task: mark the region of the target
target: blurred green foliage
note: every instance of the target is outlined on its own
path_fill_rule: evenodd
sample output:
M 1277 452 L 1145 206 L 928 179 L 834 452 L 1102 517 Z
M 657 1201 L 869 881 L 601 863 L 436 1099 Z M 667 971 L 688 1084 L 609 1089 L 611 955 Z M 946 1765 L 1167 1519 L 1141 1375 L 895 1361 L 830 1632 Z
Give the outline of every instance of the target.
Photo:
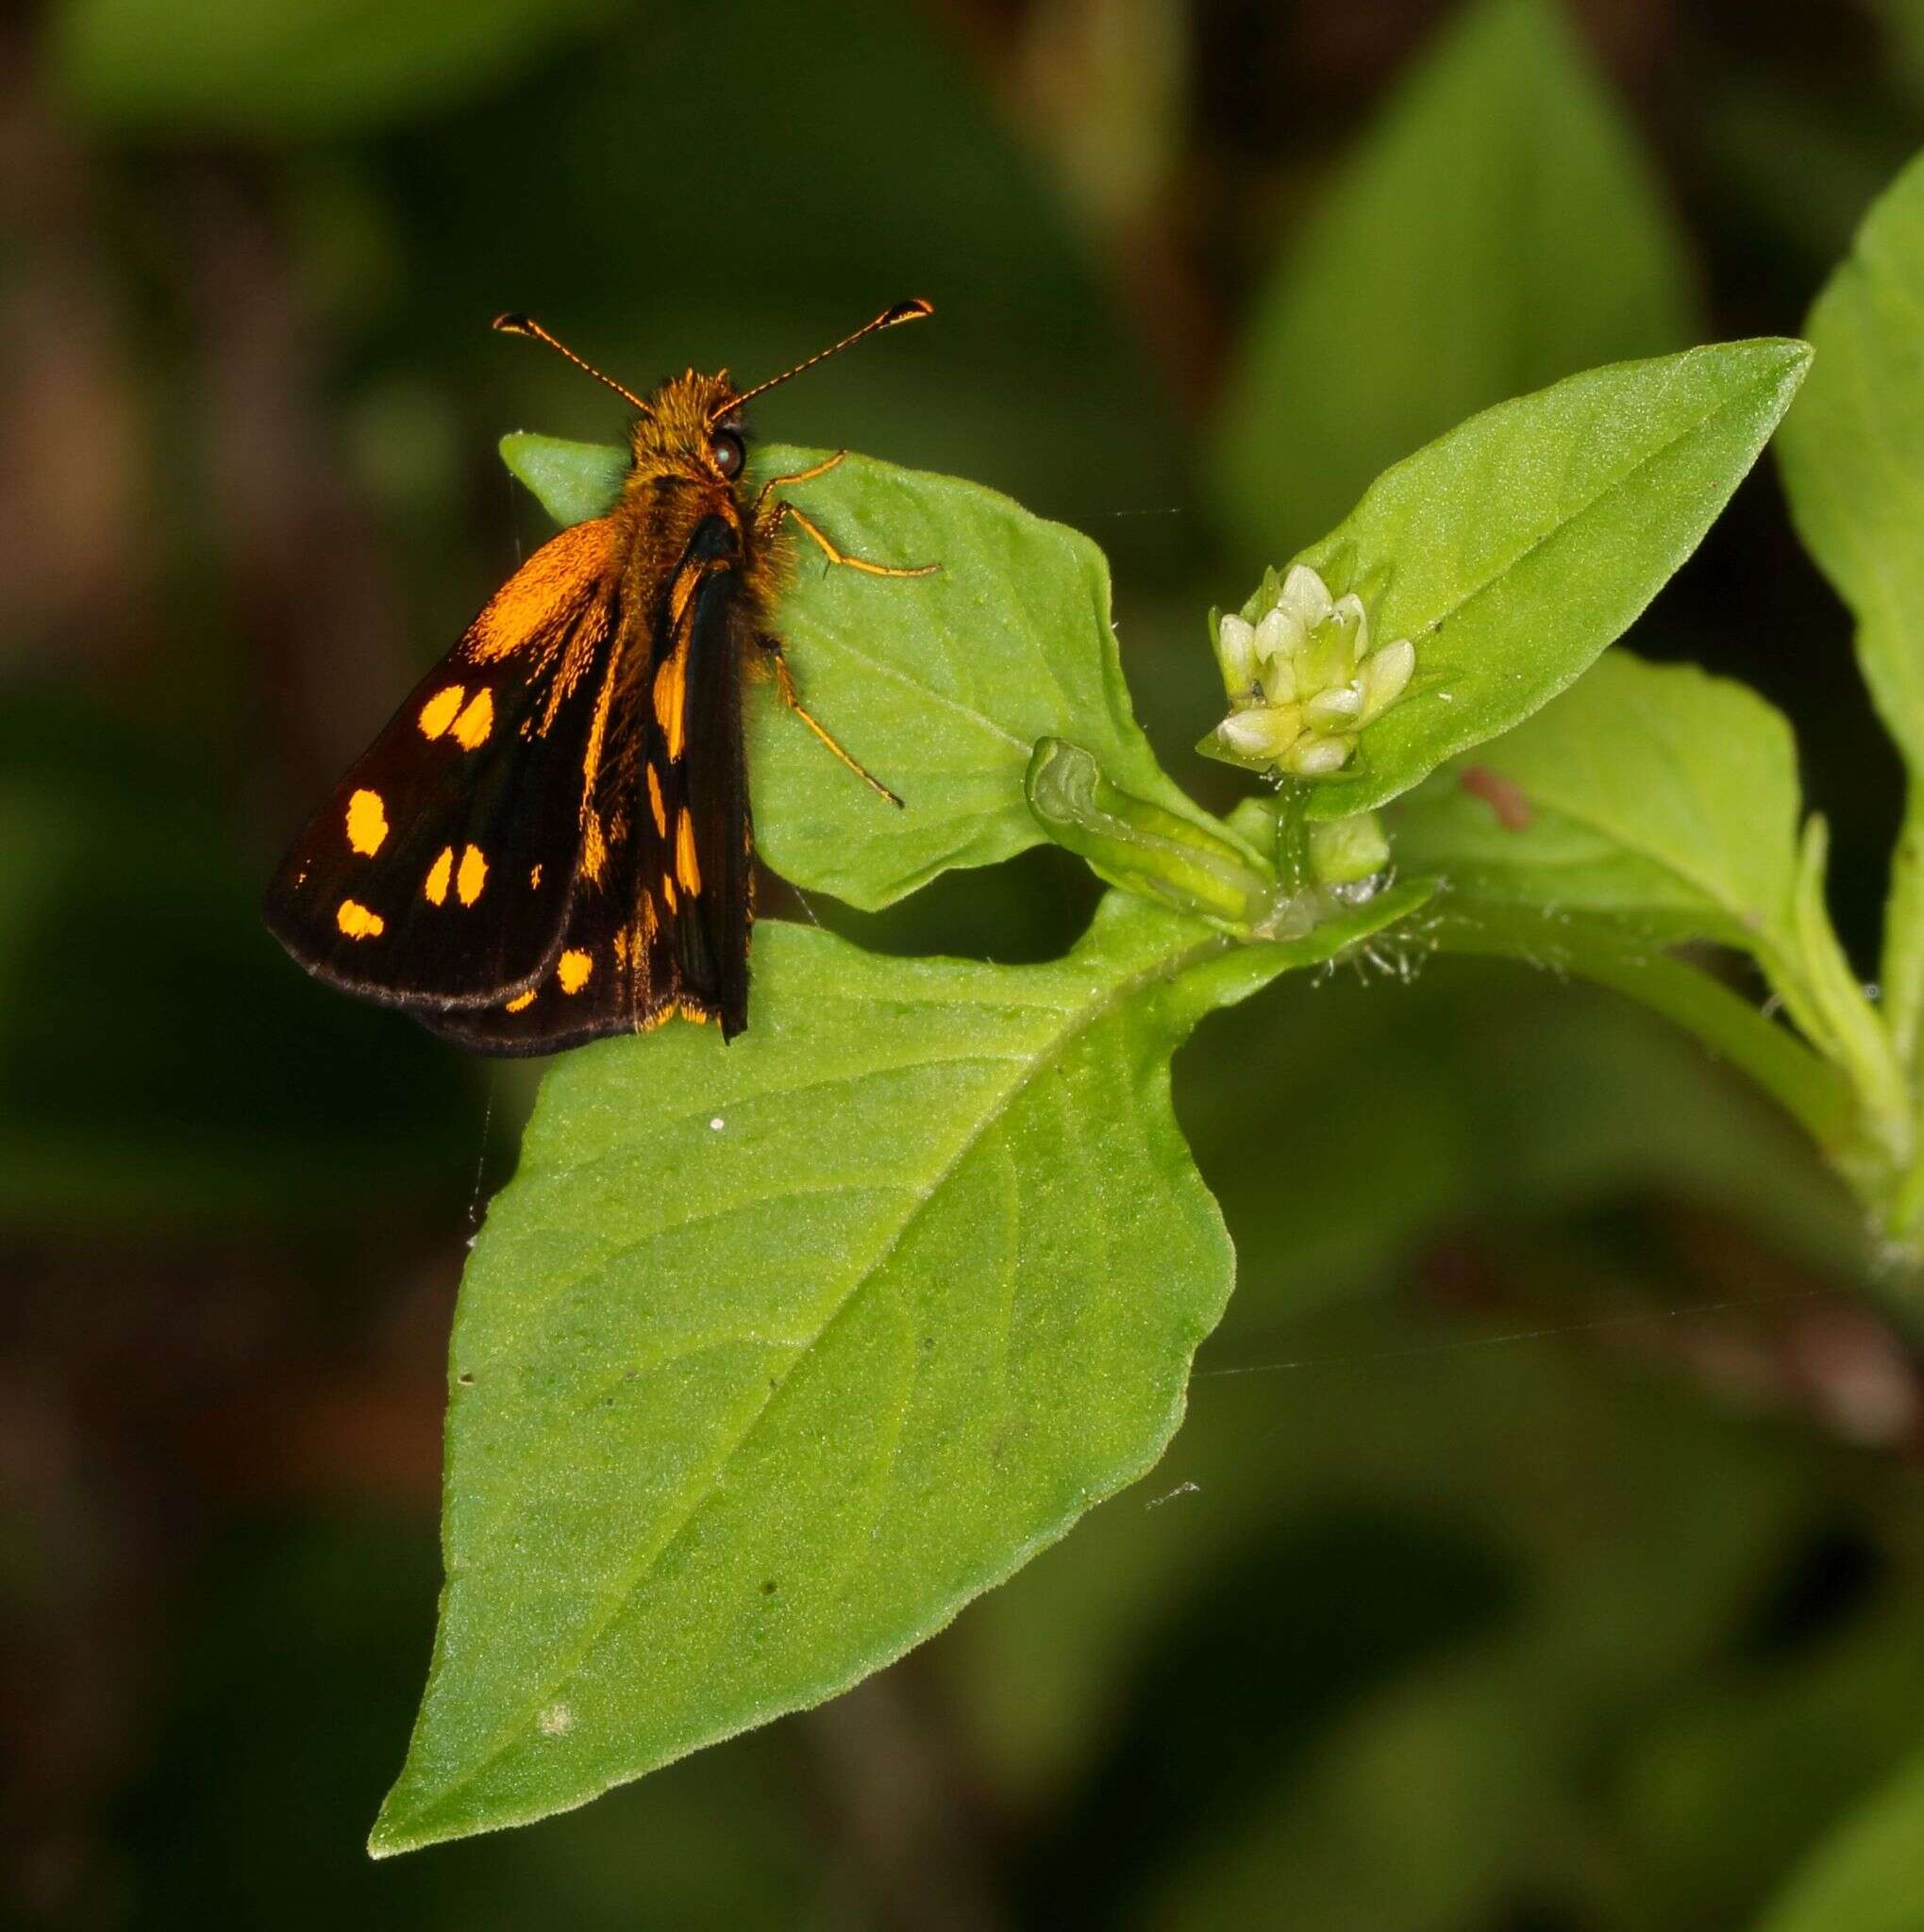
M 1329 531 L 1381 469 L 1480 410 L 1605 362 L 1681 349 L 1700 336 L 1684 247 L 1648 159 L 1558 9 L 1531 0 L 1483 0 L 1462 10 L 1349 156 L 1257 298 L 1221 408 L 1213 476 L 1227 524 L 1251 563 L 1272 562 Z
M 1380 463 L 1534 375 L 1675 344 L 1643 328 L 1787 333 L 1924 123 L 1894 39 L 1902 7 L 1602 8 L 1504 31 L 1555 53 L 1504 124 L 1550 146 L 1604 118 L 1581 208 L 1439 328 L 1418 291 L 1317 304 L 1337 319 L 1288 392 L 1329 442 L 1258 422 L 1280 527 L 1241 529 L 1196 508 L 1222 421 L 1196 373 L 1258 339 L 1236 288 L 1302 282 L 1355 158 L 1397 151 L 1434 8 L 1139 7 L 1191 50 L 1170 161 L 1092 225 L 1056 171 L 1095 151 L 1067 82 L 1042 114 L 1012 79 L 1076 8 L 859 3 L 833 21 L 759 0 L 615 10 L 391 4 L 322 58 L 343 8 L 173 10 L 100 2 L 55 8 L 11 102 L 6 223 L 8 681 L 0 870 L 6 1321 L 7 1916 L 39 1924 L 1047 1924 L 1088 1899 L 1126 1924 L 1501 1932 L 1914 1925 L 1924 1644 L 1914 1344 L 1878 1315 L 1851 1208 L 1765 1108 L 1700 1054 L 1619 1003 L 1503 966 L 1440 960 L 1407 987 L 1293 979 L 1204 1027 L 1177 1068 L 1177 1105 L 1241 1253 L 1237 1302 L 1205 1376 L 1167 1462 L 913 1659 L 826 1710 L 715 1749 L 563 1821 L 373 1869 L 360 1844 L 416 1690 L 433 1621 L 432 1460 L 448 1302 L 479 1158 L 497 1184 L 525 1088 L 304 985 L 254 923 L 253 892 L 304 809 L 543 524 L 499 479 L 494 440 L 517 425 L 606 440 L 616 421 L 591 384 L 483 328 L 500 308 L 528 308 L 632 383 L 690 361 L 771 370 L 903 292 L 936 300 L 936 325 L 770 399 L 761 428 L 979 478 L 1090 531 L 1114 558 L 1123 658 L 1172 772 L 1218 703 L 1197 616 L 1336 518 Z M 1638 647 L 1741 675 L 1797 715 L 1809 796 L 1836 821 L 1844 924 L 1874 919 L 1899 777 L 1847 674 L 1849 621 L 1815 582 L 1762 478 L 1657 610 Z M 869 943 L 1047 958 L 1088 912 L 1073 873 L 1042 852 L 872 916 L 813 907 Z M 1613 262 L 1655 299 L 1639 315 L 1598 293 Z M 1450 194 L 1462 146 L 1415 167 L 1426 193 Z M 269 35 L 312 27 L 312 58 L 277 59 Z M 1503 181 L 1576 177 L 1498 157 Z M 1464 401 L 1459 365 L 1499 385 Z
M 436 111 L 479 92 L 563 40 L 619 12 L 622 0 L 469 0 L 457 22 L 433 4 L 394 5 L 392 0 L 280 0 L 266 8 L 246 0 L 215 0 L 186 16 L 165 0 L 70 0 L 57 10 L 52 58 L 56 81 L 82 117 L 118 131 L 205 135 L 209 129 L 276 142 L 355 132 Z

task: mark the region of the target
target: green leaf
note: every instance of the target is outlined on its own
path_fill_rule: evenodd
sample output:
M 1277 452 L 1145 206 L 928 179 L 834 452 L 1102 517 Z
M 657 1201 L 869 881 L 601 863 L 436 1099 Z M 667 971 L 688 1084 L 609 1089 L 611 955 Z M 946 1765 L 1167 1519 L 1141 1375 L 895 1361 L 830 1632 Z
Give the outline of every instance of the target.
M 430 113 L 500 81 L 563 41 L 615 13 L 615 0 L 466 0 L 458 9 L 426 0 L 195 0 L 190 25 L 172 0 L 69 0 L 54 13 L 54 67 L 65 95 L 86 118 L 126 129 L 222 129 L 245 136 L 278 140 L 355 131 Z
M 1450 767 L 1398 812 L 1397 859 L 1406 870 L 1448 878 L 1471 914 L 1520 937 L 1510 950 L 1619 984 L 1729 1051 L 1782 1099 L 1782 1053 L 1760 1056 L 1715 1036 L 1729 1017 L 1682 985 L 1648 956 L 1679 939 L 1709 939 L 1750 951 L 1806 1039 L 1849 1072 L 1863 1107 L 1849 1134 L 1832 1117 L 1831 1081 L 1818 1109 L 1797 1103 L 1809 1126 L 1866 1191 L 1882 1196 L 1910 1146 L 1908 1106 L 1887 1041 L 1831 926 L 1824 902 L 1824 838 L 1821 819 L 1803 827 L 1794 737 L 1780 713 L 1746 687 L 1686 665 L 1657 666 L 1614 652 L 1563 696 L 1514 731 Z M 1583 955 L 1598 953 L 1609 971 L 1596 971 Z
M 1761 1921 L 1759 1932 L 1924 1932 L 1924 1758 L 1913 1763 L 1829 1838 Z
M 1747 687 L 1687 665 L 1660 666 L 1614 651 L 1558 699 L 1511 732 L 1453 763 L 1397 810 L 1397 859 L 1407 871 L 1444 877 L 1486 923 L 1500 907 L 1518 951 L 1585 972 L 1562 954 L 1556 924 L 1568 925 L 1568 946 L 1605 954 L 1614 983 L 1653 949 L 1688 939 L 1709 940 L 1750 951 L 1809 1040 L 1829 1051 L 1837 1039 L 1830 1006 L 1813 983 L 1809 882 L 1799 878 L 1800 792 L 1794 736 L 1781 713 Z M 1632 991 L 1661 1007 L 1675 990 L 1667 976 L 1646 974 Z M 1838 1144 L 1840 1130 L 1829 1124 L 1827 1145 Z
M 1924 158 L 1918 158 L 1870 210 L 1849 259 L 1836 271 L 1812 310 L 1808 326 L 1818 356 L 1813 381 L 1783 427 L 1782 462 L 1794 519 L 1802 538 L 1857 619 L 1856 647 L 1875 705 L 1906 760 L 1913 794 L 1904 843 L 1894 869 L 1882 976 L 1889 1024 L 1901 1058 L 1914 1056 L 1924 994 L 1924 889 L 1917 880 L 1924 779 Z
M 1026 801 L 1024 778 L 1035 741 L 1064 736 L 1086 749 L 1117 786 L 1220 837 L 1221 829 L 1165 777 L 1133 717 L 1115 646 L 1106 563 L 1093 541 L 979 486 L 853 456 L 799 491 L 810 514 L 848 556 L 895 564 L 940 563 L 933 576 L 895 580 L 831 566 L 807 539 L 792 538 L 795 569 L 775 618 L 806 704 L 841 742 L 906 800 L 895 813 L 787 712 L 770 684 L 762 686 L 749 717 L 751 774 L 760 848 L 772 868 L 805 890 L 821 889 L 864 909 L 890 905 L 950 867 L 996 864 L 1045 838 Z M 560 522 L 599 511 L 618 486 L 624 459 L 613 450 L 520 434 L 503 440 L 502 458 Z M 758 451 L 753 473 L 762 479 L 807 468 L 825 454 L 778 446 Z
M 1332 819 L 1385 803 L 1447 758 L 1509 729 L 1568 685 L 1631 623 L 1697 544 L 1763 447 L 1807 368 L 1811 351 L 1801 342 L 1762 339 L 1593 371 L 1478 416 L 1383 475 L 1342 526 L 1299 558 L 1320 573 L 1333 594 L 1360 593 L 1378 640 L 1412 639 L 1417 658 L 1411 689 L 1364 733 L 1352 767 L 1317 784 L 1312 815 Z
M 1260 298 L 1228 394 L 1217 441 L 1216 482 L 1225 512 L 1253 558 L 1270 559 L 1329 527 L 1381 469 L 1475 411 L 1597 364 L 1681 348 L 1697 333 L 1685 260 L 1671 215 L 1626 121 L 1564 23 L 1562 8 L 1525 0 L 1492 0 L 1465 10 L 1377 121 Z
M 1800 798 L 1794 738 L 1782 716 L 1748 688 L 1686 665 L 1658 666 L 1618 651 L 1601 658 L 1579 683 L 1515 729 L 1455 762 L 1397 813 L 1398 866 L 1443 874 L 1474 894 L 1552 910 L 1577 909 L 1658 927 L 1673 938 L 1714 938 L 1755 951 L 1775 970 L 1801 978 L 1795 912 Z
M 1918 158 L 1869 213 L 1850 257 L 1834 274 L 1811 312 L 1808 330 L 1818 356 L 1811 381 L 1783 429 L 1782 458 L 1792 508 L 1800 535 L 1858 619 L 1857 646 L 1874 699 L 1914 774 L 1924 772 L 1924 158 Z
M 493 1202 L 463 1282 L 452 1345 L 443 1599 L 432 1673 L 409 1758 L 371 1840 L 377 1854 L 544 1816 L 745 1727 L 832 1695 L 920 1641 L 1155 1461 L 1179 1420 L 1190 1354 L 1218 1318 L 1231 1283 L 1231 1250 L 1168 1108 L 1168 1057 L 1201 1014 L 1393 922 L 1423 900 L 1420 885 L 1387 893 L 1294 945 L 1235 946 L 1199 924 L 1115 893 L 1064 960 L 1028 969 L 873 957 L 821 932 L 771 922 L 757 929 L 755 1024 L 733 1044 L 686 1025 L 568 1055 L 545 1081 L 514 1181 Z
M 602 514 L 616 503 L 630 459 L 627 451 L 616 445 L 570 441 L 522 431 L 509 433 L 499 440 L 498 452 L 510 473 L 531 491 L 553 521 L 564 527 Z
M 1575 913 L 1604 919 L 1658 945 L 1700 939 L 1735 942 L 1736 934 L 1705 896 L 1658 865 L 1632 853 L 1581 821 L 1520 796 L 1513 805 L 1505 782 L 1483 762 L 1448 767 L 1389 808 L 1394 858 L 1403 875 L 1437 876 L 1472 900 L 1536 909 L 1549 916 Z

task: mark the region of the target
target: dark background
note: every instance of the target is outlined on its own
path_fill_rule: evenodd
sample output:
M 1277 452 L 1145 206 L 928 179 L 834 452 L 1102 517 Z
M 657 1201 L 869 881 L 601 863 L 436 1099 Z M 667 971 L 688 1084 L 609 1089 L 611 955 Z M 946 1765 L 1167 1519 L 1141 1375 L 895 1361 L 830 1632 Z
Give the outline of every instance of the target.
M 471 1061 L 303 980 L 258 924 L 258 891 L 296 824 L 544 525 L 492 453 L 509 427 L 614 439 L 620 409 L 554 358 L 485 329 L 496 309 L 526 308 L 632 385 L 694 363 L 766 374 L 910 292 L 939 313 L 768 400 L 761 431 L 973 475 L 1093 533 L 1113 555 L 1124 659 L 1170 770 L 1220 803 L 1235 782 L 1186 752 L 1217 701 L 1200 615 L 1319 531 L 1288 528 L 1252 558 L 1210 509 L 1209 425 L 1246 316 L 1324 186 L 1449 9 L 1424 0 L 850 0 L 829 8 L 756 0 L 91 0 L 0 22 L 0 1918 L 36 1926 L 1288 1926 L 1505 1932 L 1738 1926 L 1924 1740 L 1924 1399 L 1899 1282 L 1868 1268 L 1851 1208 L 1765 1106 L 1626 1007 L 1501 968 L 1432 966 L 1409 986 L 1292 980 L 1207 1029 L 1179 1067 L 1179 1098 L 1243 1253 L 1243 1284 L 1166 1464 L 922 1652 L 833 1706 L 701 1755 L 564 1820 L 375 1867 L 360 1841 L 403 1746 L 431 1634 L 443 1344 L 465 1241 L 511 1158 L 534 1074 Z M 1649 153 L 1692 252 L 1707 337 L 1792 331 L 1874 192 L 1924 139 L 1924 5 L 1596 0 L 1566 12 Z M 1838 917 L 1868 960 L 1899 777 L 1850 666 L 1846 620 L 1796 546 L 1766 463 L 1637 640 L 1750 679 L 1794 715 L 1812 799 L 1835 824 Z M 1089 903 L 1079 870 L 1041 853 L 873 920 L 813 909 L 875 944 L 1038 958 L 1064 944 Z

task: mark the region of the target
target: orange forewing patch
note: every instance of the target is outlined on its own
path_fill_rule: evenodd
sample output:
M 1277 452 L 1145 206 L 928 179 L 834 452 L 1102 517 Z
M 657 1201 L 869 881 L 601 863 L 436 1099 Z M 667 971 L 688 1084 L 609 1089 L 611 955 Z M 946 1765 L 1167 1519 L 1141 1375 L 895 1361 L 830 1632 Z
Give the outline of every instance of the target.
M 459 650 L 468 662 L 481 665 L 510 657 L 532 641 L 553 632 L 578 605 L 583 585 L 603 577 L 620 561 L 622 535 L 613 518 L 599 518 L 573 526 L 547 541 L 488 603 L 470 626 Z

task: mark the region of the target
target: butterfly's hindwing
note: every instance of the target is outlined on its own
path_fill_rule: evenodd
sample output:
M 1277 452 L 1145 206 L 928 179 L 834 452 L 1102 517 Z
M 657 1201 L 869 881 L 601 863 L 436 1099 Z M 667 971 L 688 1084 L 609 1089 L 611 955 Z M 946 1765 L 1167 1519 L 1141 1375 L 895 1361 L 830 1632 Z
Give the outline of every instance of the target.
M 632 991 L 626 961 L 627 942 L 620 900 L 591 890 L 577 891 L 562 941 L 537 982 L 506 999 L 480 1006 L 419 1010 L 417 1016 L 430 1030 L 473 1050 L 497 1055 L 530 1055 L 555 1052 L 632 1028 Z
M 487 606 L 453 650 L 421 683 L 295 842 L 268 892 L 267 922 L 302 964 L 341 988 L 393 1004 L 427 1008 L 483 1007 L 513 996 L 540 977 L 563 947 L 583 843 L 584 802 L 594 783 L 619 669 L 621 534 L 612 518 L 577 525 L 546 542 Z

